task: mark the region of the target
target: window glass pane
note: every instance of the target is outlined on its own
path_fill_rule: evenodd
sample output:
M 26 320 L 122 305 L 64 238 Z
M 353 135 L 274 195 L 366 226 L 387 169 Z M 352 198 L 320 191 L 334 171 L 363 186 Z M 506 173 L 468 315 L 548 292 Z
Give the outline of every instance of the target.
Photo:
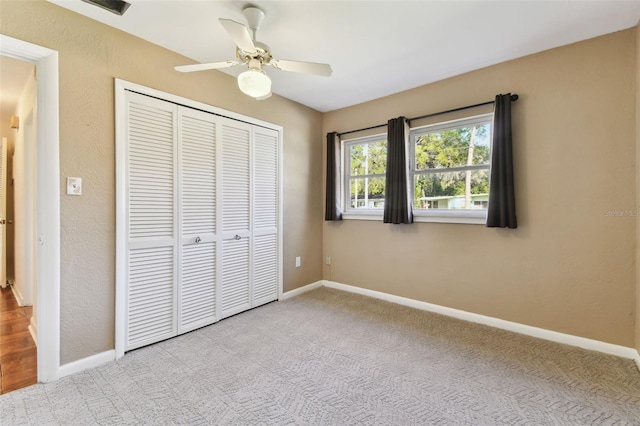
M 367 165 L 368 167 L 367 174 L 383 174 L 386 172 L 387 150 L 387 144 L 385 140 L 372 143 L 368 144 L 368 156 Z
M 415 164 L 416 170 L 423 170 L 427 169 L 457 167 L 468 165 L 489 165 L 490 155 L 491 123 L 486 123 L 479 125 L 473 125 L 457 128 L 426 133 L 417 135 L 415 141 Z
M 374 142 L 350 145 L 349 149 L 350 171 L 350 176 L 377 174 L 384 174 L 386 170 L 386 165 L 387 145 L 386 140 L 382 140 Z
M 364 175 L 365 173 L 366 156 L 363 143 L 358 145 L 351 145 L 349 148 L 350 170 L 350 175 Z
M 379 209 L 384 207 L 384 196 L 385 178 L 353 178 L 349 180 L 350 188 L 350 196 L 349 207 L 354 209 L 363 208 L 370 209 L 374 208 Z
M 489 168 L 486 169 L 454 172 L 432 173 L 415 176 L 414 197 L 414 209 L 487 209 L 489 186 Z

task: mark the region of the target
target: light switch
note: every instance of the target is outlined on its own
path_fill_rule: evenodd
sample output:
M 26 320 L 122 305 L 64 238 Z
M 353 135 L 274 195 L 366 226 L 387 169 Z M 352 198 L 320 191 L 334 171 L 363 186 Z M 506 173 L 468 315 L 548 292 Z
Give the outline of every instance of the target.
M 295 259 L 295 265 L 296 267 L 300 267 L 301 265 L 301 257 L 299 256 L 298 255 Z
M 82 194 L 82 178 L 78 177 L 67 177 L 67 195 L 78 195 L 78 196 Z

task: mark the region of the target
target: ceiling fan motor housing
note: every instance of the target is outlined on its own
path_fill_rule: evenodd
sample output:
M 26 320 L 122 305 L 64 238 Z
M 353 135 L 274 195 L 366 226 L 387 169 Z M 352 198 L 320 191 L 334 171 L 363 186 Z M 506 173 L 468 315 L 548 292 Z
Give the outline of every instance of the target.
M 236 48 L 236 57 L 242 62 L 248 62 L 252 59 L 256 59 L 260 61 L 261 64 L 269 64 L 272 58 L 270 50 L 268 46 L 262 43 L 254 42 L 256 50 L 256 52 L 246 52 L 240 48 Z

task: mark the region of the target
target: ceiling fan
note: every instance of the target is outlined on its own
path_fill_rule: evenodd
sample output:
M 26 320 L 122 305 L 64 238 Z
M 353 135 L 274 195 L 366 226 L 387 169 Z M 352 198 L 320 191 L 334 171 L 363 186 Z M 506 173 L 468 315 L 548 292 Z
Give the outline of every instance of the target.
M 256 40 L 256 34 L 266 14 L 260 9 L 249 5 L 242 10 L 252 34 L 245 25 L 229 19 L 219 18 L 220 22 L 236 45 L 236 55 L 237 59 L 211 63 L 176 66 L 176 70 L 182 72 L 190 72 L 226 68 L 246 64 L 249 68 L 238 76 L 238 85 L 242 92 L 259 100 L 271 97 L 271 81 L 262 68 L 267 64 L 279 70 L 311 74 L 322 76 L 330 76 L 332 72 L 330 65 L 319 63 L 274 59 L 268 46 Z

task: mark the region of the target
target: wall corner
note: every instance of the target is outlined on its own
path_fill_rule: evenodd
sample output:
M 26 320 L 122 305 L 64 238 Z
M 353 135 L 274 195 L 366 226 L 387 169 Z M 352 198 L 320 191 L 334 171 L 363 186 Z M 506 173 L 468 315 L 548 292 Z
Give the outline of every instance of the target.
M 635 41 L 635 47 L 634 51 L 636 59 L 636 65 L 635 69 L 636 75 L 635 85 L 636 93 L 636 113 L 635 118 L 636 140 L 636 155 L 635 160 L 636 184 L 635 188 L 636 200 L 636 212 L 640 212 L 640 20 L 635 29 L 636 34 Z M 640 353 L 640 215 L 636 215 L 636 262 L 636 285 L 635 324 L 635 347 Z M 637 365 L 640 367 L 640 363 Z

